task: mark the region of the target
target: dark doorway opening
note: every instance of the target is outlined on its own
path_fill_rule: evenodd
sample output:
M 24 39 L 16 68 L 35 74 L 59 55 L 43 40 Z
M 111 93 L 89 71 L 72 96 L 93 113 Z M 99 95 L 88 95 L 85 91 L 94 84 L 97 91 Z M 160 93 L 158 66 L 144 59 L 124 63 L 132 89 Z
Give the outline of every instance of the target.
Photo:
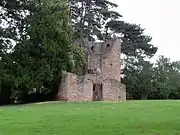
M 103 84 L 93 84 L 93 101 L 102 101 L 103 99 L 102 85 Z

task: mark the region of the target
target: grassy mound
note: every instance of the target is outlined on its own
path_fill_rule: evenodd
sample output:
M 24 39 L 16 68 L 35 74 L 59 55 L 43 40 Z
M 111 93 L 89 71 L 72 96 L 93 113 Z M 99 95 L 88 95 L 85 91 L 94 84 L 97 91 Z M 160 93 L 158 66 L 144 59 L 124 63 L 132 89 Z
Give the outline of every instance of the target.
M 65 135 L 175 135 L 180 134 L 180 101 L 127 101 L 129 102 L 115 103 L 75 103 L 55 103 L 35 104 L 25 105 L 6 107 L 0 107 L 0 135 Z

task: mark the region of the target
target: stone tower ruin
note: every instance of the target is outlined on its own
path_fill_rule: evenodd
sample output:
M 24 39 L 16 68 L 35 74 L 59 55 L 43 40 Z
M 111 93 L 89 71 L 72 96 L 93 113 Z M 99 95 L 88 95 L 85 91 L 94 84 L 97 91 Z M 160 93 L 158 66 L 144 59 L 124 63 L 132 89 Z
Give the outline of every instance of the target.
M 87 53 L 87 72 L 83 75 L 80 76 L 75 74 L 66 72 L 67 73 L 63 73 L 58 95 L 58 99 L 60 100 L 71 101 L 113 101 L 126 100 L 126 91 L 125 87 L 121 82 L 121 40 L 119 39 L 115 39 L 104 42 L 90 42 L 86 40 L 82 40 L 78 42 L 78 44 L 84 47 Z

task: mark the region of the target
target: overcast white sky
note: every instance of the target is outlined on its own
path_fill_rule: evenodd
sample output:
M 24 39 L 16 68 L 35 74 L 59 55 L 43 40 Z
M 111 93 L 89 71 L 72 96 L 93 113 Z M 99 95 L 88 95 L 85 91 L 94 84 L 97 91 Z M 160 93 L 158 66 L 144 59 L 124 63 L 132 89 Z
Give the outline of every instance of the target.
M 119 5 L 119 6 L 116 10 L 121 14 L 123 15 L 123 20 L 124 20 L 131 23 L 141 24 L 142 27 L 146 29 L 145 33 L 153 38 L 152 43 L 159 48 L 157 54 L 158 55 L 165 55 L 165 56 L 170 58 L 173 60 L 180 60 L 180 19 L 179 15 L 180 11 L 180 0 L 110 0 L 113 2 Z

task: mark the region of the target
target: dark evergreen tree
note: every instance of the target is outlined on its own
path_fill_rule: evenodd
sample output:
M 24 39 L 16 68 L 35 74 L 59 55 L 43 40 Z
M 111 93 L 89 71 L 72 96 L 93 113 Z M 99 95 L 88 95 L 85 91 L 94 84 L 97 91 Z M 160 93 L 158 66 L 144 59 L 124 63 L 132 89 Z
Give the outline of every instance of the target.
M 133 56 L 142 55 L 143 52 L 146 56 L 150 57 L 153 56 L 156 52 L 157 51 L 157 47 L 155 47 L 151 44 L 150 43 L 152 38 L 143 34 L 144 30 L 139 25 L 127 23 L 121 20 L 122 15 L 117 12 L 112 10 L 112 8 L 114 8 L 118 6 L 117 4 L 113 3 L 108 0 L 69 0 L 71 11 L 71 18 L 74 25 L 75 32 L 74 37 L 75 38 L 82 38 L 84 37 L 89 39 L 90 40 L 105 40 L 110 39 L 116 37 L 121 37 L 121 38 L 123 42 L 122 49 L 122 53 L 123 53 L 129 56 Z
M 1 3 L 3 8 L 3 16 L 1 20 L 6 22 L 5 28 L 1 27 L 3 31 L 1 36 L 2 42 L 1 46 L 3 46 L 1 50 L 3 52 L 1 56 L 1 84 L 1 90 L 5 90 L 5 86 L 8 86 L 9 90 L 7 90 L 11 92 L 11 97 L 17 97 L 21 99 L 26 95 L 32 93 L 43 93 L 45 94 L 54 92 L 53 89 L 57 89 L 57 85 L 55 85 L 55 82 L 60 83 L 60 79 L 61 71 L 65 70 L 75 72 L 75 68 L 83 64 L 84 54 L 82 50 L 78 46 L 72 45 L 71 39 L 72 35 L 72 30 L 70 21 L 69 17 L 69 13 L 68 2 L 65 0 L 61 1 L 57 0 L 50 0 L 52 1 L 44 0 L 39 1 L 33 0 L 31 1 L 18 1 L 14 2 L 10 1 L 4 1 L 4 3 Z M 6 40 L 11 41 L 13 40 L 15 46 L 13 48 L 9 48 L 5 46 Z M 3 50 L 7 50 L 6 52 Z

